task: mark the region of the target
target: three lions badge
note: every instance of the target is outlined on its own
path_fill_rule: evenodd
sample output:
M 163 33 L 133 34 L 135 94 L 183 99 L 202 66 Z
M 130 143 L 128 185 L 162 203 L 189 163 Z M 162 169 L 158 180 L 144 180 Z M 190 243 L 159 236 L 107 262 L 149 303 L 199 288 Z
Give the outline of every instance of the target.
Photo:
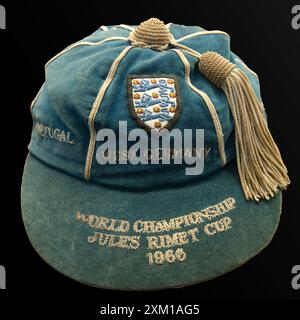
M 163 128 L 169 128 L 178 118 L 180 111 L 180 106 L 178 102 L 178 80 L 173 76 L 162 76 L 158 77 L 150 76 L 132 76 L 128 78 L 129 98 L 130 99 L 129 108 L 132 115 L 138 124 L 148 130 L 154 129 L 159 130 Z

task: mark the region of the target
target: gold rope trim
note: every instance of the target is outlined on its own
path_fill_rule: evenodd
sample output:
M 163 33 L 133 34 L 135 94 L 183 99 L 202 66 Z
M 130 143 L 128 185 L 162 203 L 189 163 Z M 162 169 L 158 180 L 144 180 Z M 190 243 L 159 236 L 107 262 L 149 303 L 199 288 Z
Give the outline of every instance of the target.
M 246 199 L 254 200 L 268 199 L 276 194 L 279 189 L 285 189 L 290 182 L 288 175 L 279 150 L 270 132 L 263 112 L 262 105 L 258 99 L 245 73 L 244 73 L 233 64 L 216 52 L 206 52 L 200 57 L 199 68 L 203 75 L 218 87 L 223 89 L 227 97 L 235 125 L 235 139 L 237 163 L 241 183 Z
M 95 118 L 107 89 L 113 80 L 118 68 L 119 64 L 129 51 L 129 50 L 133 48 L 132 46 L 128 46 L 122 51 L 112 64 L 106 79 L 102 85 L 99 91 L 90 113 L 88 121 L 90 132 L 90 140 L 86 159 L 85 170 L 84 175 L 86 180 L 90 180 L 91 167 L 93 158 L 96 141 L 96 130 L 94 124 Z
M 175 47 L 185 51 L 191 55 L 192 56 L 198 59 L 200 58 L 201 54 L 197 51 L 196 51 L 193 49 L 189 47 L 178 43 L 173 39 L 171 41 L 171 45 L 173 45 Z
M 170 43 L 174 46 L 183 50 L 187 52 L 191 55 L 197 58 L 200 58 L 201 55 L 202 54 L 197 51 L 193 49 L 188 46 L 179 43 L 177 42 L 181 39 L 177 40 L 173 37 Z M 251 69 L 240 59 L 236 57 L 235 59 L 239 62 L 251 73 L 257 78 L 258 78 L 258 75 Z
M 191 83 L 190 76 L 190 65 L 188 61 L 184 55 L 180 50 L 176 49 L 172 49 L 172 51 L 176 52 L 179 57 L 181 60 L 185 68 L 185 80 L 192 90 L 202 97 L 207 106 L 214 124 L 215 129 L 217 138 L 220 156 L 223 165 L 227 164 L 226 163 L 226 158 L 224 142 L 222 127 L 217 113 L 214 105 L 206 93 L 202 91 L 197 88 Z

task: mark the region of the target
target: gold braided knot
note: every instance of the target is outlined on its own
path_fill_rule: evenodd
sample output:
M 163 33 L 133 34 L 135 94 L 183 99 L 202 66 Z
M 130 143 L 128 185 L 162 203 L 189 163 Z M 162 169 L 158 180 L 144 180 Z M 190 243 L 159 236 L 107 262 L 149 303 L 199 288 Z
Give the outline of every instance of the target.
M 219 88 L 221 88 L 225 80 L 232 71 L 236 68 L 235 64 L 231 63 L 225 58 L 216 52 L 207 51 L 199 57 L 199 68 L 203 75 L 213 83 Z
M 246 74 L 234 64 L 230 62 L 219 54 L 215 52 L 206 52 L 199 57 L 199 68 L 203 75 L 215 85 L 223 90 L 226 95 L 231 111 L 235 125 L 235 141 L 237 165 L 241 183 L 246 199 L 254 200 L 269 199 L 274 196 L 281 189 L 285 189 L 290 182 L 288 175 L 279 150 L 268 128 L 262 106 Z
M 167 48 L 170 42 L 171 38 L 171 34 L 164 22 L 156 18 L 150 18 L 150 19 L 141 23 L 135 30 L 130 33 L 129 39 L 132 43 L 133 46 L 140 47 L 149 48 L 161 51 Z

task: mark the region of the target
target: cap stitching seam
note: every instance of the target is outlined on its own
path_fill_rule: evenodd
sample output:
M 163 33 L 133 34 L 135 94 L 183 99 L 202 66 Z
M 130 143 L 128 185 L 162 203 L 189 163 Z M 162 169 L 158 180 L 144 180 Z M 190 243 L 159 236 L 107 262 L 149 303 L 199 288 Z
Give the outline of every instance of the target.
M 90 133 L 90 138 L 87 155 L 86 160 L 84 176 L 86 180 L 90 180 L 90 177 L 92 161 L 93 156 L 96 142 L 96 131 L 94 125 L 95 118 L 97 114 L 104 97 L 106 91 L 110 85 L 113 80 L 116 73 L 119 65 L 122 60 L 126 55 L 133 47 L 128 45 L 118 56 L 113 62 L 106 78 L 106 79 L 100 88 L 98 94 L 90 112 L 88 120 L 89 127 Z
M 223 166 L 224 165 L 226 164 L 226 157 L 224 143 L 224 136 L 222 131 L 222 127 L 217 113 L 214 105 L 211 100 L 207 94 L 196 87 L 191 83 L 190 76 L 190 65 L 183 53 L 179 50 L 177 49 L 173 49 L 171 50 L 175 52 L 182 62 L 185 68 L 185 79 L 190 88 L 200 96 L 204 101 L 209 111 L 212 118 L 216 133 L 218 142 L 219 151 Z
M 111 41 L 115 41 L 122 40 L 127 41 L 129 40 L 125 37 L 109 37 L 111 38 L 107 38 L 98 42 L 89 42 L 87 41 L 75 43 L 76 44 L 71 45 L 63 50 L 52 58 L 46 63 L 45 67 L 46 69 L 49 65 L 51 63 L 58 58 L 64 54 L 77 47 L 80 46 L 86 45 L 87 46 L 95 46 L 100 45 L 106 42 Z
M 217 30 L 214 30 L 210 31 L 201 31 L 190 34 L 187 35 L 178 39 L 176 39 L 176 42 L 178 42 L 186 40 L 197 36 L 208 35 L 219 34 L 224 35 L 230 38 L 230 35 L 227 33 L 223 31 Z
M 45 82 L 41 87 L 37 94 L 32 102 L 30 106 L 30 111 L 32 112 L 33 109 L 43 90 L 45 85 Z

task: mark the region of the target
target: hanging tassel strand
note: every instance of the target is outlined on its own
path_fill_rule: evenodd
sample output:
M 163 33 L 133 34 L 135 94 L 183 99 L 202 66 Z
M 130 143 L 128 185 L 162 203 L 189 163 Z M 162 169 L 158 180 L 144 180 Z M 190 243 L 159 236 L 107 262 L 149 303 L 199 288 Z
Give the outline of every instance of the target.
M 255 200 L 268 199 L 276 194 L 281 189 L 285 189 L 290 182 L 286 168 L 281 157 L 280 152 L 268 128 L 261 103 L 258 100 L 247 76 L 234 64 L 230 62 L 219 54 L 215 52 L 206 52 L 199 57 L 199 68 L 205 77 L 225 92 L 235 124 L 235 137 L 236 153 L 238 170 L 243 191 L 247 200 Z

